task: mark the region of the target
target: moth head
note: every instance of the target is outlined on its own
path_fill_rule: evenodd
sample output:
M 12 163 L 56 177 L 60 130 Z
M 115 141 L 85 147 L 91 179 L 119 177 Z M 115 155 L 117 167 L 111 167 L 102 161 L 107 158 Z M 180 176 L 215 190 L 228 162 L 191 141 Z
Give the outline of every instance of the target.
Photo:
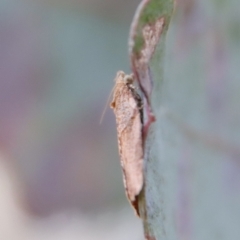
M 118 71 L 115 79 L 117 85 L 118 84 L 132 84 L 134 80 L 134 75 L 132 74 L 128 75 L 126 74 L 122 71 Z

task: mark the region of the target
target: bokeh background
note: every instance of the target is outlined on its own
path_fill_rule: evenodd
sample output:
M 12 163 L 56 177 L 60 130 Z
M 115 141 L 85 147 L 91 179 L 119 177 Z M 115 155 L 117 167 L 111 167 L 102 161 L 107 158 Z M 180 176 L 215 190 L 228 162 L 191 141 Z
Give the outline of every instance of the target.
M 127 42 L 130 25 L 139 0 L 47 0 L 0 0 L 0 179 L 0 240 L 30 240 L 121 239 L 143 239 L 141 222 L 134 214 L 125 197 L 118 155 L 114 114 L 108 109 L 100 126 L 99 121 L 109 94 L 114 84 L 113 80 L 117 70 L 130 71 Z M 198 64 L 205 63 L 204 75 L 214 80 L 208 83 L 215 87 L 214 79 L 220 79 L 217 86 L 223 86 L 227 72 L 237 81 L 239 62 L 240 36 L 240 2 L 236 0 L 223 1 L 205 0 L 177 0 L 176 9 L 169 31 L 167 43 L 166 79 L 178 77 L 179 69 L 187 69 L 181 77 L 188 79 L 194 77 Z M 201 46 L 204 51 L 196 57 L 193 48 Z M 213 109 L 219 109 L 217 94 L 213 101 Z M 192 55 L 198 60 L 193 61 Z

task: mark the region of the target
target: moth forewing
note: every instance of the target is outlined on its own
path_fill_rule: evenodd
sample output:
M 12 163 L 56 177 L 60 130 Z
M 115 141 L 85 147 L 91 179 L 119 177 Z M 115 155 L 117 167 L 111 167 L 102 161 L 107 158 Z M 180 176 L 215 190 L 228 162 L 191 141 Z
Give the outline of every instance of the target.
M 142 130 L 143 126 L 142 121 L 143 118 L 142 103 L 140 95 L 137 92 L 133 84 L 133 75 L 125 75 L 125 73 L 120 70 L 117 74 L 115 81 L 115 85 L 113 95 L 113 99 L 111 104 L 111 108 L 113 108 L 116 117 L 118 140 L 118 144 L 121 163 L 123 174 L 125 188 L 127 197 L 135 209 L 138 214 L 137 198 L 143 186 L 143 145 Z

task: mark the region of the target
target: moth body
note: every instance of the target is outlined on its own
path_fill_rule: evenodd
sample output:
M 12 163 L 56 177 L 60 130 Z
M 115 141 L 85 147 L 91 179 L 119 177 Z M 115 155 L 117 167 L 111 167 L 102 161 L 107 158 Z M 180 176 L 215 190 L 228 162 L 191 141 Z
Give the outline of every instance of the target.
M 118 145 L 121 164 L 123 173 L 123 177 L 126 194 L 130 202 L 133 206 L 139 215 L 138 209 L 137 198 L 142 189 L 143 185 L 143 133 L 142 135 L 143 127 L 143 120 L 142 101 L 140 96 L 137 92 L 133 84 L 134 79 L 132 75 L 126 75 L 124 72 L 120 71 L 117 74 L 115 81 L 116 83 L 113 94 L 113 99 L 110 106 L 113 108 L 116 118 L 118 141 Z

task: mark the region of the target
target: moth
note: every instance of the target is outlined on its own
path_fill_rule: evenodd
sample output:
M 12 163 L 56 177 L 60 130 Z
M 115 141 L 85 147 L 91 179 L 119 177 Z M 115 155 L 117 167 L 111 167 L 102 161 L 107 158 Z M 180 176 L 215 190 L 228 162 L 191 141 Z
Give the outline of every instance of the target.
M 144 182 L 143 173 L 143 105 L 142 100 L 135 87 L 133 84 L 134 79 L 133 75 L 126 75 L 123 71 L 118 71 L 115 80 L 115 85 L 113 93 L 113 99 L 110 106 L 113 110 L 116 117 L 117 130 L 118 140 L 118 144 L 120 159 L 123 175 L 123 180 L 126 192 L 127 197 L 132 205 L 135 209 L 136 212 L 139 216 L 138 201 L 138 197 L 143 187 L 143 180 Z

